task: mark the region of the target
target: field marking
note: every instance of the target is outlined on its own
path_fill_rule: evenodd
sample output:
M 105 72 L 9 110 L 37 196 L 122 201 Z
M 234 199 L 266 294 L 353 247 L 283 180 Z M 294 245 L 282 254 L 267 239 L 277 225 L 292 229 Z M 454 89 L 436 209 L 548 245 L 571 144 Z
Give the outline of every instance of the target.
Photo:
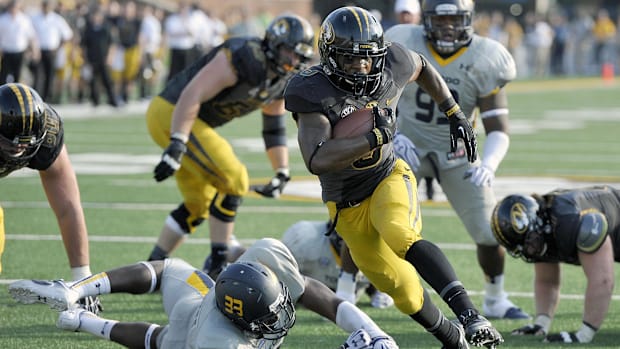
M 88 240 L 91 242 L 117 243 L 156 243 L 157 237 L 140 237 L 118 236 L 95 236 L 91 235 Z M 6 234 L 6 240 L 33 241 L 61 241 L 60 235 L 38 234 Z M 444 250 L 475 250 L 475 245 L 468 243 L 436 243 L 438 247 Z M 189 238 L 184 241 L 184 244 L 206 245 L 210 244 L 209 238 Z M 532 292 L 507 292 L 510 297 L 527 298 L 533 299 L 534 295 Z M 561 294 L 559 298 L 569 300 L 583 300 L 585 296 L 578 294 Z M 238 239 L 239 242 L 246 246 L 251 245 L 257 239 Z M 475 296 L 484 296 L 484 291 L 467 290 L 468 294 Z M 0 279 L 0 285 L 6 285 L 18 280 L 14 279 Z M 612 300 L 616 301 L 620 300 L 620 295 L 612 295 Z M 433 290 L 428 291 L 433 293 Z

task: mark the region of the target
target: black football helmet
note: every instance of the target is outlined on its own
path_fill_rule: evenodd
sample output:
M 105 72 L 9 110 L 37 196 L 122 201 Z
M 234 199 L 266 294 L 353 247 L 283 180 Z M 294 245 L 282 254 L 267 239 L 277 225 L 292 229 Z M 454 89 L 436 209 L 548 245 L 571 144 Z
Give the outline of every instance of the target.
M 547 248 L 545 237 L 549 231 L 549 226 L 545 224 L 541 216 L 539 203 L 535 199 L 530 196 L 516 195 L 508 195 L 496 205 L 492 214 L 491 223 L 493 233 L 497 241 L 514 257 L 520 257 L 529 262 L 536 260 L 543 256 Z
M 0 156 L 6 163 L 20 163 L 34 156 L 46 137 L 46 110 L 44 102 L 36 91 L 28 86 L 20 83 L 10 83 L 0 86 Z
M 379 21 L 367 10 L 357 7 L 350 6 L 339 8 L 331 12 L 322 23 L 318 46 L 320 55 L 320 62 L 324 71 L 329 77 L 335 86 L 348 93 L 352 93 L 357 96 L 372 94 L 380 86 L 389 42 L 385 42 L 383 29 Z M 353 73 L 347 72 L 344 68 L 344 64 L 355 57 L 372 58 L 372 66 L 369 74 Z
M 314 31 L 310 23 L 302 17 L 292 14 L 285 14 L 277 17 L 270 23 L 265 32 L 264 43 L 266 54 L 278 73 L 284 74 L 302 69 L 305 63 L 312 59 L 314 52 L 313 48 L 314 44 Z M 300 58 L 301 64 L 294 67 L 286 57 L 281 57 L 279 49 L 284 46 L 296 53 Z
M 424 0 L 422 4 L 422 20 L 426 37 L 436 51 L 441 55 L 449 55 L 455 52 L 462 47 L 469 44 L 474 33 L 473 24 L 474 4 L 473 0 Z
M 287 287 L 284 283 L 280 282 L 272 271 L 261 263 L 243 262 L 238 262 L 230 265 L 217 277 L 215 288 L 217 308 L 239 328 L 254 338 L 264 338 L 270 340 L 274 340 L 284 337 L 295 322 L 295 309 Z

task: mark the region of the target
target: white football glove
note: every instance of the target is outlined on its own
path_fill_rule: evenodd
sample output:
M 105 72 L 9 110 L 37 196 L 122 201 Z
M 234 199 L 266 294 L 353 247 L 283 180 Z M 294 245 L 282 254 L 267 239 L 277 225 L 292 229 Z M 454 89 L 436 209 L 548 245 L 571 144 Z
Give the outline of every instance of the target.
M 404 160 L 411 168 L 412 172 L 416 173 L 418 170 L 420 165 L 420 161 L 418 156 L 416 152 L 416 148 L 412 141 L 404 135 L 397 133 L 392 141 L 394 149 L 396 156 Z
M 473 167 L 469 169 L 465 172 L 464 179 L 469 179 L 474 185 L 479 186 L 492 186 L 493 182 L 495 176 L 493 171 L 489 168 L 483 165 L 478 167 Z
M 350 334 L 346 341 L 340 347 L 340 349 L 372 349 L 371 342 L 371 338 L 367 331 L 363 329 L 359 329 L 354 332 Z
M 372 338 L 370 345 L 370 348 L 375 349 L 399 349 L 399 347 L 396 343 L 391 337 L 385 336 L 380 336 Z

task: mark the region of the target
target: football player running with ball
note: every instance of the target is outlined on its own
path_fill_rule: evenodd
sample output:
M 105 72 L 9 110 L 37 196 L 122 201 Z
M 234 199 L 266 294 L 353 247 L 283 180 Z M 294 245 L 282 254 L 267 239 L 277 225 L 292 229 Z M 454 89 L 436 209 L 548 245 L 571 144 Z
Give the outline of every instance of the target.
M 422 4 L 423 26 L 406 24 L 392 27 L 386 33 L 386 38 L 427 56 L 427 64 L 432 65 L 446 81 L 448 88 L 461 107 L 468 121 L 475 125 L 475 108 L 479 109 L 486 136 L 481 159 L 469 162 L 464 148 L 451 149 L 444 140 L 450 134 L 451 126 L 440 105 L 422 87 L 411 84 L 406 87 L 398 105 L 398 131 L 414 143 L 420 163 L 415 173 L 417 179 L 428 177 L 436 178 L 447 198 L 476 244 L 478 262 L 485 276 L 485 294 L 482 309 L 484 315 L 490 318 L 527 319 L 529 315 L 513 304 L 504 290 L 504 274 L 505 252 L 495 239 L 490 229 L 489 220 L 496 200 L 492 187 L 495 172 L 509 148 L 508 123 L 508 103 L 504 85 L 514 79 L 516 72 L 513 58 L 500 43 L 474 34 L 472 25 L 474 5 L 472 0 L 425 0 Z
M 307 308 L 327 318 L 351 334 L 342 347 L 349 349 L 398 349 L 397 344 L 364 313 L 352 304 L 340 299 L 324 285 L 318 281 L 300 274 L 296 261 L 284 244 L 276 239 L 260 239 L 220 274 L 215 282 L 206 274 L 180 259 L 170 258 L 163 261 L 142 262 L 99 273 L 75 283 L 68 284 L 61 281 L 20 280 L 9 285 L 9 291 L 16 300 L 26 304 L 40 302 L 60 311 L 57 326 L 64 330 L 86 332 L 129 348 L 164 349 L 260 349 L 279 348 L 296 320 L 295 304 L 299 302 Z M 113 293 L 145 294 L 161 290 L 164 311 L 168 315 L 169 323 L 163 326 L 144 322 L 122 322 L 102 318 L 83 309 L 74 307 L 75 302 L 82 297 Z
M 322 23 L 319 41 L 320 64 L 304 70 L 291 79 L 285 91 L 286 106 L 297 121 L 300 150 L 308 170 L 319 177 L 325 202 L 334 228 L 347 244 L 354 262 L 373 285 L 393 298 L 396 307 L 421 325 L 447 348 L 467 348 L 469 343 L 478 346 L 494 347 L 503 341 L 501 334 L 477 311 L 446 257 L 438 247 L 421 236 L 422 223 L 418 204 L 415 177 L 405 162 L 395 157 L 392 142 L 395 131 L 395 118 L 391 108 L 395 108 L 405 85 L 414 81 L 426 91 L 445 113 L 451 126 L 451 133 L 444 139 L 456 149 L 457 141 L 463 141 L 470 161 L 476 160 L 476 142 L 472 127 L 451 95 L 443 79 L 424 57 L 399 45 L 385 42 L 381 25 L 371 13 L 359 7 L 341 7 L 331 12 Z M 332 132 L 337 123 L 355 110 L 373 107 L 376 126 L 364 135 L 345 138 L 333 138 Z M 460 324 L 449 321 L 435 304 L 422 286 L 416 271 L 432 286 L 458 317 Z
M 204 220 L 208 218 L 211 243 L 211 256 L 208 273 L 214 278 L 224 266 L 238 208 L 249 189 L 249 180 L 246 168 L 235 155 L 230 144 L 215 131 L 218 127 L 261 108 L 263 125 L 262 133 L 266 151 L 276 175 L 269 183 L 255 190 L 266 197 L 277 197 L 289 180 L 288 149 L 286 144 L 285 111 L 282 94 L 288 79 L 312 57 L 314 32 L 309 22 L 293 14 L 276 17 L 268 27 L 264 38 L 230 38 L 172 78 L 161 93 L 152 100 L 146 114 L 149 134 L 164 150 L 161 160 L 154 170 L 155 181 L 163 181 L 174 174 L 184 201 L 168 215 L 157 242 L 150 255 L 149 260 L 165 259 L 179 246 L 187 235 L 194 232 Z

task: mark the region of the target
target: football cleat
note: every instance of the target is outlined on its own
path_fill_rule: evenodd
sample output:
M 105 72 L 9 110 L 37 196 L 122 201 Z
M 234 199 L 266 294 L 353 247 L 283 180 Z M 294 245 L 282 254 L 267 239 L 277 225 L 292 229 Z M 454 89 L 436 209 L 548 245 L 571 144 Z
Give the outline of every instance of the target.
M 371 299 L 371 303 L 372 307 L 382 309 L 390 307 L 394 305 L 394 301 L 392 297 L 387 294 L 377 290 L 376 292 L 372 294 Z
M 9 292 L 14 299 L 19 302 L 25 304 L 41 303 L 46 304 L 51 308 L 58 311 L 63 311 L 74 306 L 79 299 L 78 293 L 74 290 L 68 287 L 66 283 L 62 280 L 46 281 L 48 280 L 21 280 L 13 282 L 9 286 Z
M 468 342 L 472 345 L 478 347 L 484 346 L 491 349 L 504 342 L 504 340 L 502 336 L 485 317 L 479 314 L 476 310 L 468 309 L 459 315 L 459 320 L 463 326 L 465 332 L 465 336 Z
M 87 311 L 82 308 L 74 308 L 76 309 L 67 310 L 60 312 L 57 320 L 56 325 L 59 329 L 70 331 L 78 331 L 81 325 L 81 316 L 86 315 L 97 316 Z
M 482 309 L 485 317 L 493 319 L 529 319 L 531 318 L 529 314 L 523 311 L 513 303 L 505 296 L 497 299 L 491 298 L 485 298 Z
M 464 329 L 461 323 L 457 320 L 451 320 L 452 325 L 456 327 L 458 329 L 459 333 L 459 341 L 457 344 L 456 349 L 468 349 L 470 348 L 466 338 Z M 445 347 L 447 346 L 442 346 L 442 349 L 449 349 Z

